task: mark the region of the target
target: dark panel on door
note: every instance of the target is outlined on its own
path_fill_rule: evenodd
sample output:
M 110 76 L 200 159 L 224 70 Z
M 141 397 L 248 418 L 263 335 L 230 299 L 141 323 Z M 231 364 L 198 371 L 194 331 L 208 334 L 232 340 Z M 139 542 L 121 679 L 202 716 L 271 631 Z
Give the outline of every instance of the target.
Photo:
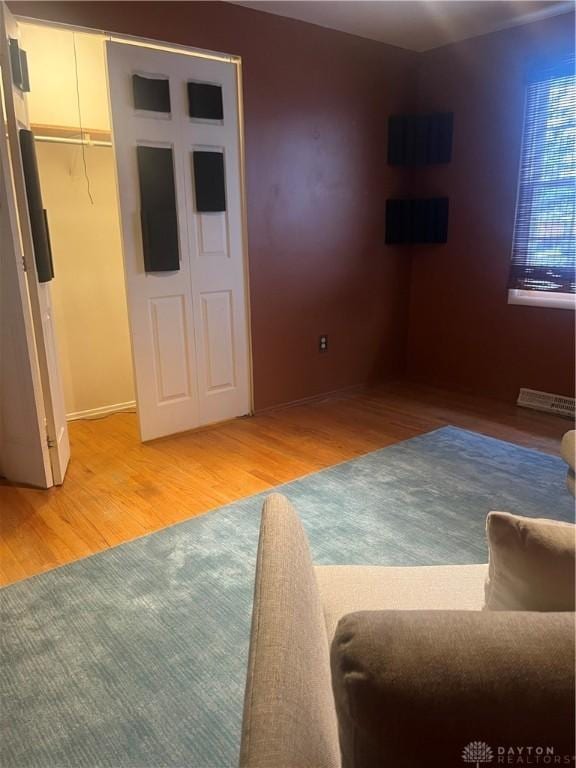
M 171 109 L 170 93 L 169 88 L 169 80 L 160 78 L 152 78 L 134 74 L 132 78 L 133 95 L 135 108 L 145 110 L 166 113 L 170 113 Z
M 35 261 L 39 282 L 47 282 L 54 278 L 54 272 L 46 212 L 43 207 L 37 160 L 35 149 L 34 137 L 32 131 L 22 128 L 19 132 L 19 137 L 23 169 L 33 244 Z
M 222 90 L 221 86 L 211 84 L 192 82 L 188 82 L 189 113 L 190 117 L 204 119 L 219 120 L 223 120 L 223 107 Z
M 224 167 L 224 157 L 222 152 L 194 151 L 193 156 L 194 177 L 196 208 L 197 212 L 220 212 L 226 210 L 226 201 Z
M 141 209 L 141 222 L 145 272 L 174 271 L 180 269 L 178 227 L 174 176 L 173 155 L 172 148 L 141 146 L 137 146 L 137 154 Z

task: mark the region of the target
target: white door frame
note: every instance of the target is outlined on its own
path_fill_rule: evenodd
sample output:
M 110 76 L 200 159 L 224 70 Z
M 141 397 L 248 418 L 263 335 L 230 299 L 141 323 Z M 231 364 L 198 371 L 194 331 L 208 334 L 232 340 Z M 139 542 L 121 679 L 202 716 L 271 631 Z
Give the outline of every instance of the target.
M 238 113 L 238 139 L 239 143 L 241 216 L 245 297 L 246 297 L 246 324 L 250 403 L 250 413 L 254 413 L 254 382 L 252 333 L 250 277 L 247 214 L 245 146 L 242 59 L 237 55 L 214 51 L 142 37 L 116 33 L 105 30 L 29 17 L 15 14 L 15 20 L 42 26 L 64 29 L 86 34 L 100 35 L 113 42 L 187 55 L 195 57 L 226 62 L 235 66 Z

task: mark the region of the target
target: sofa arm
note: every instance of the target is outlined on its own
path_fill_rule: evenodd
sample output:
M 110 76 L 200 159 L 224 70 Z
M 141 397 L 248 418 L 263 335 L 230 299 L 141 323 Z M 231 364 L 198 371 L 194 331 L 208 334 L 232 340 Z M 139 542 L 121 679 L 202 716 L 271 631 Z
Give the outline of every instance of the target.
M 404 768 L 416 766 L 463 766 L 488 762 L 495 768 L 496 764 L 572 765 L 574 738 L 574 614 L 519 611 L 387 610 L 352 613 L 340 619 L 332 646 L 332 666 L 335 696 L 339 717 L 343 767 L 348 768 Z M 523 745 L 523 759 L 508 761 L 508 745 Z M 529 756 L 529 745 L 544 745 L 545 757 Z M 493 761 L 472 754 L 483 745 L 486 751 Z
M 306 535 L 297 514 L 285 497 L 275 494 L 267 497 L 263 508 L 258 552 L 248 672 L 244 709 L 240 763 L 241 768 L 338 768 L 340 761 L 337 725 L 332 691 L 328 644 L 322 607 Z

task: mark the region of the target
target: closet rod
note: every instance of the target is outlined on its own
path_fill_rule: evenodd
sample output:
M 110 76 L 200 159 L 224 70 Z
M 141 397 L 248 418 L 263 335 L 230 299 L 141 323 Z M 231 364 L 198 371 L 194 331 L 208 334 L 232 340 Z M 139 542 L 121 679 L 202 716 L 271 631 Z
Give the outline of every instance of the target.
M 35 140 L 40 142 L 59 143 L 77 145 L 112 147 L 112 142 L 100 140 L 89 140 L 72 138 L 38 135 L 34 135 Z

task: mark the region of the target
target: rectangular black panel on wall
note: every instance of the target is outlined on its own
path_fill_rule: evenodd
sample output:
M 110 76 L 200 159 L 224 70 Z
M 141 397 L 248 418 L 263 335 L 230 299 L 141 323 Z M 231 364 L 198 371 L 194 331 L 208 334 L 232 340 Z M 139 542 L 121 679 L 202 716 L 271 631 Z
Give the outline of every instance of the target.
M 223 120 L 223 108 L 222 89 L 220 85 L 216 85 L 204 83 L 188 82 L 189 116 L 193 118 L 216 120 Z
M 22 128 L 19 132 L 19 138 L 28 207 L 34 251 L 34 255 L 39 282 L 47 282 L 54 278 L 54 272 L 46 212 L 43 206 L 33 132 Z
M 193 158 L 196 210 L 200 212 L 221 212 L 226 210 L 226 200 L 224 166 L 224 156 L 222 152 L 200 151 L 193 151 Z
M 176 198 L 174 176 L 173 155 L 172 148 L 137 146 L 137 156 L 140 191 L 142 236 L 145 272 L 174 271 L 180 269 Z
M 443 243 L 447 242 L 449 200 L 445 197 L 442 198 L 418 199 L 389 199 L 386 203 L 386 244 L 424 244 Z
M 134 108 L 139 109 L 164 113 L 170 113 L 171 109 L 169 82 L 168 78 L 152 78 L 134 74 L 132 78 L 132 83 L 134 103 Z
M 388 163 L 394 165 L 417 166 L 450 162 L 452 151 L 453 121 L 453 113 L 436 113 L 427 115 L 403 115 L 390 117 L 388 127 Z

